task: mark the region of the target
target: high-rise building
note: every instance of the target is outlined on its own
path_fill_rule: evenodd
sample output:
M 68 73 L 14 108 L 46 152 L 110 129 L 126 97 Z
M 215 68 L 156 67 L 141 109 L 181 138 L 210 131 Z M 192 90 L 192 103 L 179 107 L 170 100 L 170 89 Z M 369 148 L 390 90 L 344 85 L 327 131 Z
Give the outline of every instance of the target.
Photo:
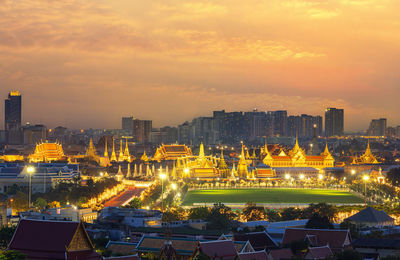
M 273 120 L 274 135 L 277 136 L 287 136 L 287 111 L 285 110 L 280 110 L 276 111 L 268 111 L 268 114 L 272 116 Z
M 325 111 L 325 134 L 327 137 L 332 136 L 342 136 L 344 133 L 344 111 L 343 109 L 331 108 L 327 108 Z
M 133 117 L 122 117 L 122 130 L 130 132 L 133 134 L 132 131 L 133 133 Z
M 5 130 L 19 129 L 21 125 L 22 109 L 21 95 L 19 91 L 11 91 L 8 96 L 8 97 L 5 101 Z
M 141 143 L 149 142 L 150 140 L 150 134 L 152 131 L 152 121 L 150 120 L 141 120 L 131 117 L 123 117 L 122 120 L 122 129 L 125 131 L 129 132 L 133 137 L 136 142 Z
M 379 119 L 372 119 L 368 131 L 367 130 L 368 135 L 373 136 L 385 136 L 386 129 L 387 125 L 387 119 L 385 118 L 381 118 Z

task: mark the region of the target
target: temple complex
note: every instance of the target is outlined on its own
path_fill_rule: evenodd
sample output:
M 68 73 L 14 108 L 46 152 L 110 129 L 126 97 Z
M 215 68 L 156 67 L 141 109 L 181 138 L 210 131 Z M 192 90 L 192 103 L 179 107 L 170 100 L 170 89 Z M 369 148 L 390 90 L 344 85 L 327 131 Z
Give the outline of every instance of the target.
M 158 162 L 165 160 L 175 160 L 179 158 L 187 156 L 191 156 L 193 155 L 191 149 L 189 148 L 185 145 L 171 144 L 173 145 L 163 145 L 158 148 L 157 149 L 153 157 L 153 160 L 160 161 Z
M 30 162 L 51 162 L 56 161 L 67 160 L 67 158 L 64 153 L 63 150 L 62 145 L 56 142 L 57 143 L 45 143 L 41 142 L 43 143 L 36 144 L 36 146 L 33 154 L 29 155 L 29 158 L 28 156 Z
M 377 159 L 372 153 L 370 147 L 370 143 L 368 139 L 368 142 L 366 150 L 364 154 L 358 157 L 357 156 L 353 157 L 353 160 L 351 164 L 355 165 L 370 164 L 378 164 L 380 163 Z
M 320 170 L 325 168 L 334 166 L 334 159 L 329 150 L 327 144 L 324 151 L 318 156 L 307 155 L 304 149 L 299 146 L 298 139 L 296 138 L 295 146 L 286 154 L 283 149 L 278 155 L 272 155 L 268 150 L 268 148 L 264 148 L 263 152 L 266 154 L 263 160 L 263 163 L 271 167 L 312 167 Z M 267 147 L 267 145 L 264 146 Z

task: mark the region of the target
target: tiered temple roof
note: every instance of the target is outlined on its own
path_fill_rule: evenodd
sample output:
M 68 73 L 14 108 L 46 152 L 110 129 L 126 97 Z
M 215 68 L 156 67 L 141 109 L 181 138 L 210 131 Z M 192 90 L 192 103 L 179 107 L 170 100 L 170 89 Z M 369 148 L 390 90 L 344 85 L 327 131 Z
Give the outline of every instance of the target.
M 329 150 L 327 144 L 325 150 L 320 156 L 311 156 L 306 154 L 305 150 L 300 147 L 297 138 L 294 147 L 286 154 L 283 150 L 277 155 L 272 155 L 265 147 L 263 151 L 265 155 L 263 163 L 272 167 L 311 167 L 321 169 L 334 166 L 334 159 Z M 264 146 L 267 147 L 267 145 Z
M 368 142 L 366 150 L 364 154 L 358 157 L 353 157 L 353 158 L 352 164 L 359 164 L 357 165 L 366 164 L 378 164 L 380 163 L 377 159 L 372 153 L 372 152 L 370 148 L 370 143 L 368 139 Z
M 172 144 L 174 145 L 163 145 L 158 148 L 157 149 L 153 157 L 153 159 L 158 161 L 167 160 L 175 160 L 182 157 L 188 156 L 192 156 L 192 150 L 185 145 Z
M 64 153 L 63 150 L 62 145 L 56 142 L 57 143 L 45 143 L 41 142 L 43 143 L 36 144 L 35 150 L 33 154 L 29 155 L 29 160 L 32 162 L 49 162 L 62 160 L 66 160 L 67 158 Z

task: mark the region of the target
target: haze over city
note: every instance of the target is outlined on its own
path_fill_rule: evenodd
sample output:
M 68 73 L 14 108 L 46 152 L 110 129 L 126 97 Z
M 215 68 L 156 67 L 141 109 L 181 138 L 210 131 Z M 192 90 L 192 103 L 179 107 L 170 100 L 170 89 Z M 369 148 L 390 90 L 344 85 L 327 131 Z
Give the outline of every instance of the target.
M 371 118 L 386 117 L 392 125 L 400 124 L 400 117 L 396 112 L 400 96 L 399 79 L 400 42 L 399 1 L 394 0 L 288 1 L 169 1 L 129 1 L 125 0 L 105 1 L 37 1 L 4 1 L 0 7 L 0 87 L 3 100 L 10 90 L 20 90 L 23 94 L 23 122 L 43 123 L 51 127 L 62 125 L 73 128 L 119 128 L 121 117 L 130 115 L 153 120 L 155 126 L 176 125 L 197 116 L 210 116 L 213 110 L 224 109 L 228 111 L 269 110 L 287 109 L 290 114 L 306 113 L 322 116 L 325 108 L 330 106 L 344 108 L 346 131 L 356 131 L 366 129 Z

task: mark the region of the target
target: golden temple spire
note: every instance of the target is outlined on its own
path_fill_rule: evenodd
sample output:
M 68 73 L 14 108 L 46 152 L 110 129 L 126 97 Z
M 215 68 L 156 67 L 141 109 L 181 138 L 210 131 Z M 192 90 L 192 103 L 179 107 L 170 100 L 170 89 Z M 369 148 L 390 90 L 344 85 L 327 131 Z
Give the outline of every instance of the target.
M 115 145 L 114 136 L 113 139 L 113 146 L 112 150 L 111 161 L 117 161 L 117 159 L 115 151 Z
M 129 153 L 128 142 L 126 138 L 126 144 L 124 152 L 124 156 L 127 160 L 130 156 L 130 151 Z
M 148 160 L 148 155 L 147 157 L 146 152 L 144 148 L 144 152 L 142 156 L 141 155 L 141 160 L 145 162 L 149 161 Z
M 104 157 L 107 157 L 107 159 L 109 155 L 108 154 L 107 142 L 107 138 L 105 138 L 105 144 Z
M 120 143 L 120 149 L 119 154 L 118 161 L 123 161 L 123 154 L 124 156 L 123 151 L 123 147 L 122 149 L 123 146 L 123 142 L 121 138 Z
M 205 156 L 204 147 L 203 142 L 201 142 L 199 152 L 199 158 L 204 158 Z
M 127 174 L 126 173 L 126 178 L 128 178 L 132 177 L 130 166 L 130 163 L 128 163 Z
M 249 159 L 250 158 L 249 151 L 249 150 L 246 146 L 246 159 Z
M 296 139 L 294 148 L 292 149 L 296 150 L 300 148 L 298 141 L 298 137 L 296 134 Z
M 91 157 L 95 157 L 96 155 L 96 150 L 94 146 L 92 138 L 90 138 L 89 146 L 86 151 L 86 155 Z

